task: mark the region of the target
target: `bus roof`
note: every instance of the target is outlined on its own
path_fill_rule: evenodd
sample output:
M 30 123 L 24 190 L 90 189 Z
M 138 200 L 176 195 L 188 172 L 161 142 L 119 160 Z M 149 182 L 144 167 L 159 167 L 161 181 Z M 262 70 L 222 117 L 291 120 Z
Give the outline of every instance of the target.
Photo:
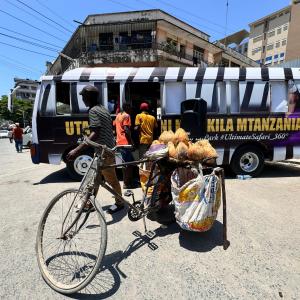
M 219 81 L 228 80 L 237 80 L 241 81 L 250 80 L 279 80 L 300 79 L 300 68 L 237 68 L 211 67 L 207 68 L 189 67 L 143 67 L 139 68 L 129 67 L 112 68 L 104 67 L 97 67 L 93 68 L 78 68 L 68 71 L 61 75 L 52 75 L 42 76 L 40 80 L 73 81 L 111 81 L 146 82 L 181 81 L 190 81 L 215 80 Z

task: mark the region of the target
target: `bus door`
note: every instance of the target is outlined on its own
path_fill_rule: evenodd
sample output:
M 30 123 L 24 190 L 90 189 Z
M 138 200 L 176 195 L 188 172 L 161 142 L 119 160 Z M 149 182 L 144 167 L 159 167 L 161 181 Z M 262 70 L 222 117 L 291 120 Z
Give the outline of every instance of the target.
M 158 116 L 160 110 L 159 109 L 161 105 L 161 86 L 159 82 L 131 82 L 125 84 L 125 100 L 131 104 L 132 108 L 132 116 L 131 114 L 132 125 L 134 126 L 135 117 L 140 111 L 140 104 L 144 102 L 149 103 L 149 113 L 157 119 L 161 116 Z M 156 137 L 160 132 L 155 132 L 154 136 Z

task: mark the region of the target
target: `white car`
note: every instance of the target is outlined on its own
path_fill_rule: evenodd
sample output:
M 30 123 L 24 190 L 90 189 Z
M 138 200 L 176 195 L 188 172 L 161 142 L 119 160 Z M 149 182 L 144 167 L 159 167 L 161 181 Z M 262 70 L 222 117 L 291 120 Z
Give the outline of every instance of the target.
M 31 127 L 27 126 L 28 127 L 24 128 L 23 133 L 23 147 L 30 147 L 32 140 L 32 131 Z
M 8 138 L 8 130 L 0 130 L 0 138 Z

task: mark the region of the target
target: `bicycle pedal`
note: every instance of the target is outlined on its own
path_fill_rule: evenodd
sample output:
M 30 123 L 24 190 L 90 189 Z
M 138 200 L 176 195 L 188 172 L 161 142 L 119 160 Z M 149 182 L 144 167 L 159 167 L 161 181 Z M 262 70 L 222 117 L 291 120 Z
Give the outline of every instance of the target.
M 146 234 L 147 237 L 152 238 L 156 235 L 155 232 L 154 232 L 150 230 L 151 231 L 147 231 Z
M 148 246 L 152 251 L 153 249 L 153 251 L 158 249 L 158 248 L 157 244 L 156 244 L 152 242 L 148 244 Z
M 142 235 L 142 233 L 136 230 L 137 231 L 132 232 L 133 235 L 137 237 L 141 237 Z
M 124 192 L 124 196 L 127 197 L 129 197 L 133 195 L 134 193 L 130 190 L 126 190 L 128 191 Z

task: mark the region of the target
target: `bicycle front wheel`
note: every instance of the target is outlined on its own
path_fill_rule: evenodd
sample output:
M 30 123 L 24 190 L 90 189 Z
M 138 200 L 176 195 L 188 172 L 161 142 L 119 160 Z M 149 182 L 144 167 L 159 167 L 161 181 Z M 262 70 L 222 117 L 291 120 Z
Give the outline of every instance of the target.
M 65 294 L 71 294 L 77 292 L 89 284 L 100 270 L 100 266 L 106 249 L 107 239 L 107 229 L 103 213 L 90 209 L 80 213 L 80 206 L 86 194 L 74 189 L 68 189 L 59 194 L 50 202 L 43 215 L 38 228 L 36 243 L 36 251 L 39 268 L 44 279 L 50 287 L 59 292 Z M 69 227 L 70 229 L 64 236 L 63 234 Z

